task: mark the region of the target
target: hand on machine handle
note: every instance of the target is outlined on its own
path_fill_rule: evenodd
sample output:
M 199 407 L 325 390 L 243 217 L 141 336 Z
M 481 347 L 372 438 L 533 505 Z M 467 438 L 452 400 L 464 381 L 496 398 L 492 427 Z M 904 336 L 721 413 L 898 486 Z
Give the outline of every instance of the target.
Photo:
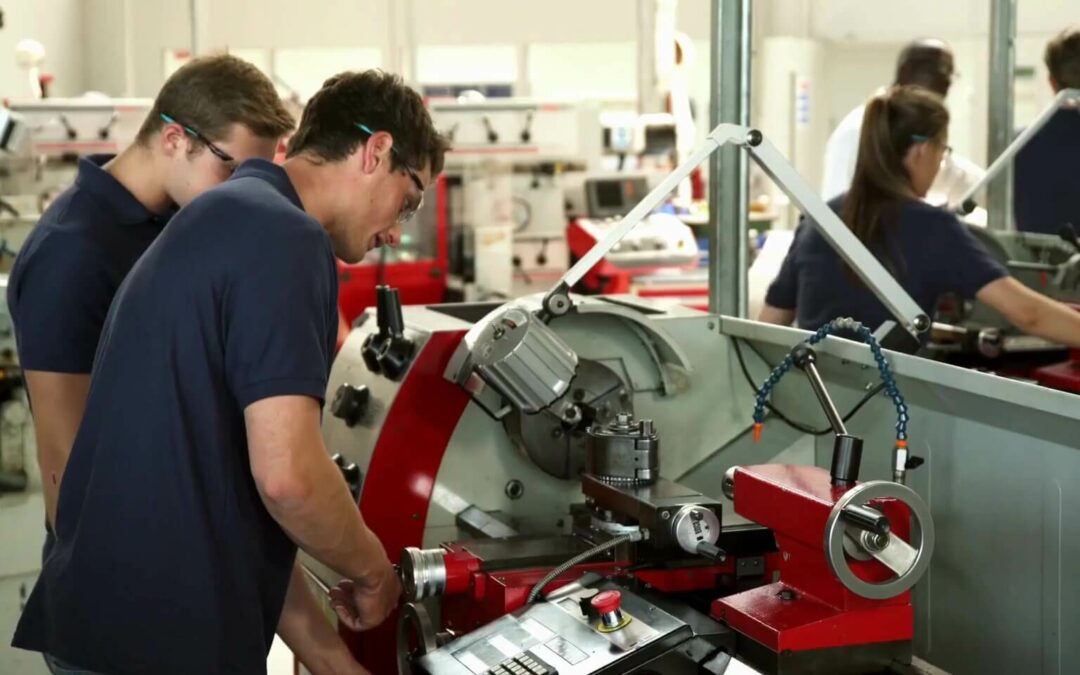
M 388 561 L 376 573 L 362 580 L 344 580 L 330 591 L 331 604 L 341 622 L 355 632 L 368 630 L 381 624 L 397 606 L 402 595 L 402 587 L 398 575 Z

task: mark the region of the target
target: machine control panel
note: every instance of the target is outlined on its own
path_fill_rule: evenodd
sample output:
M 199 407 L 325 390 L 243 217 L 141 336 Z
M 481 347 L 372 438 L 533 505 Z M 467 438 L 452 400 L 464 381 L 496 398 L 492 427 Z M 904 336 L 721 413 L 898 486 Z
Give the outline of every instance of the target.
M 531 652 L 527 651 L 522 654 L 504 661 L 494 668 L 485 671 L 485 675 L 558 675 L 559 672 L 538 658 Z
M 670 648 L 667 638 L 677 639 L 680 633 L 685 633 L 684 640 L 693 634 L 687 624 L 634 593 L 621 589 L 617 591 L 584 588 L 573 584 L 564 591 L 558 591 L 546 600 L 520 609 L 417 659 L 414 663 L 414 672 L 430 675 L 576 675 L 596 672 L 628 659 L 638 660 L 648 650 Z M 613 600 L 622 616 L 618 623 L 608 628 L 603 619 Z M 582 605 L 590 606 L 596 597 L 603 606 L 595 612 L 583 612 Z

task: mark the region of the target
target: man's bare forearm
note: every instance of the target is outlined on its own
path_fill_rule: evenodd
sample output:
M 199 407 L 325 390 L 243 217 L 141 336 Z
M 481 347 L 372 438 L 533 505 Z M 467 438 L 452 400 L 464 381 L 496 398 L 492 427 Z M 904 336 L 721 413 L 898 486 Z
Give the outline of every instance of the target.
M 355 661 L 331 623 L 323 613 L 297 561 L 293 568 L 286 597 L 278 627 L 277 633 L 294 654 L 313 675 L 338 675 L 342 673 L 360 673 L 364 672 Z
M 362 582 L 370 578 L 384 576 L 389 563 L 382 546 L 366 526 L 339 470 L 329 457 L 322 440 L 319 424 L 319 406 L 314 400 L 302 397 L 280 397 L 254 403 L 245 411 L 254 477 L 266 508 L 297 545 L 321 562 L 345 577 Z
M 270 513 L 299 546 L 315 558 L 345 577 L 362 580 L 371 575 L 376 568 L 390 564 L 382 546 L 366 526 L 336 466 L 324 454 L 325 462 L 319 462 L 295 477 L 299 484 L 287 498 L 265 500 Z

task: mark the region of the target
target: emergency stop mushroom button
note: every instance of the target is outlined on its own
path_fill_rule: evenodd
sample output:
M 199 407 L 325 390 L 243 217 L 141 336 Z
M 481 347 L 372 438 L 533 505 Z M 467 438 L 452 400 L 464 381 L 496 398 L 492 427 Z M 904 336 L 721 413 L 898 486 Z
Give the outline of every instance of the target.
M 600 614 L 601 630 L 612 631 L 622 628 L 626 624 L 620 608 L 621 604 L 621 592 L 613 590 L 600 592 L 592 598 L 591 605 Z

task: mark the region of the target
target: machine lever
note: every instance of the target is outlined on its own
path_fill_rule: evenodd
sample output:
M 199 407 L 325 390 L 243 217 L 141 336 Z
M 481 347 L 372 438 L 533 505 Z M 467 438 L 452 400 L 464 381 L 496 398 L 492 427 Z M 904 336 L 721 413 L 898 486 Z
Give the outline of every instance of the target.
M 706 542 L 701 542 L 697 547 L 697 554 L 719 563 L 725 562 L 727 555 L 725 551 L 714 544 Z
M 843 508 L 840 515 L 847 523 L 867 532 L 884 537 L 890 536 L 891 525 L 887 517 L 875 509 L 865 506 L 852 504 Z
M 907 573 L 915 565 L 918 555 L 918 551 L 908 543 L 893 533 L 888 533 L 888 543 L 879 550 L 873 550 L 873 547 L 865 549 L 871 556 L 887 567 L 899 577 Z

